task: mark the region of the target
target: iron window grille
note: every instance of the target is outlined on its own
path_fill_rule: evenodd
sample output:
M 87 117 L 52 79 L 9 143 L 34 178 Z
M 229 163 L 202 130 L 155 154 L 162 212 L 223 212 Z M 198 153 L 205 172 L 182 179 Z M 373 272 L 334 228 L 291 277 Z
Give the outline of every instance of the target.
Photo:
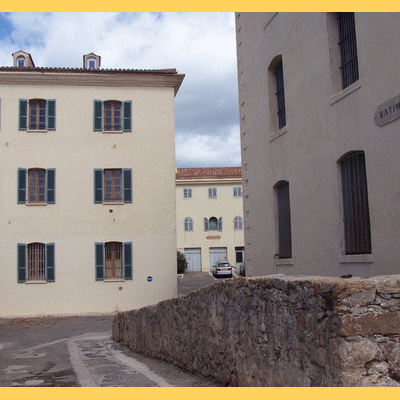
M 341 63 L 340 67 L 342 80 L 342 89 L 344 89 L 359 79 L 358 61 L 357 52 L 355 21 L 354 13 L 343 13 L 337 13 L 339 36 L 339 43 L 341 58 Z
M 364 152 L 356 152 L 346 157 L 341 163 L 342 188 L 344 221 L 345 251 L 346 254 L 371 254 L 371 241 L 370 222 L 369 211 L 365 157 Z
M 283 67 L 281 60 L 277 66 L 276 66 L 274 71 L 276 86 L 277 107 L 278 125 L 279 129 L 283 128 L 286 124 L 285 98 L 284 90 Z

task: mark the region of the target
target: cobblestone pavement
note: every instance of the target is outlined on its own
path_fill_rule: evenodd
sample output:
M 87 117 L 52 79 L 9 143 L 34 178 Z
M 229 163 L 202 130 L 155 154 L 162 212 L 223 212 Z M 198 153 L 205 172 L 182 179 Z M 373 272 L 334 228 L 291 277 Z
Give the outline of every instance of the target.
M 162 387 L 173 386 L 184 387 L 217 386 L 215 383 L 202 377 L 190 374 L 168 363 L 136 354 L 111 340 L 111 330 L 113 315 L 108 316 L 74 317 L 0 319 L 0 387 L 53 386 L 73 387 L 78 386 L 103 387 Z

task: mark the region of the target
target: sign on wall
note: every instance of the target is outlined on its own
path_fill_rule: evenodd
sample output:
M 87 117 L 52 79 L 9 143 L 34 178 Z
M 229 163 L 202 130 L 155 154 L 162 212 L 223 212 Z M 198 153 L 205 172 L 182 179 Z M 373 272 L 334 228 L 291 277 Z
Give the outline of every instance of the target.
M 374 118 L 376 125 L 380 126 L 380 127 L 400 118 L 400 95 L 399 95 L 379 105 L 376 110 L 374 114 Z

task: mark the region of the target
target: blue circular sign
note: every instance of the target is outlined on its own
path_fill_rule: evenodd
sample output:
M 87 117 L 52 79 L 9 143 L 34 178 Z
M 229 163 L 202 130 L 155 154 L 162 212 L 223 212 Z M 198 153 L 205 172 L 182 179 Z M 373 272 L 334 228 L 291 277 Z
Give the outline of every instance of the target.
M 148 276 L 147 279 L 148 282 L 152 282 L 153 278 L 152 276 Z

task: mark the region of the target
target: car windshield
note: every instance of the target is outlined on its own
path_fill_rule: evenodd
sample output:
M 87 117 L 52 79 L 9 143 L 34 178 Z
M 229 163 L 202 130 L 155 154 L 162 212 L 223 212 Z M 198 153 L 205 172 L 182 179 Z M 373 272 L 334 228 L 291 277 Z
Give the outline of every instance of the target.
M 230 267 L 230 264 L 228 263 L 221 263 L 217 266 L 222 267 Z

